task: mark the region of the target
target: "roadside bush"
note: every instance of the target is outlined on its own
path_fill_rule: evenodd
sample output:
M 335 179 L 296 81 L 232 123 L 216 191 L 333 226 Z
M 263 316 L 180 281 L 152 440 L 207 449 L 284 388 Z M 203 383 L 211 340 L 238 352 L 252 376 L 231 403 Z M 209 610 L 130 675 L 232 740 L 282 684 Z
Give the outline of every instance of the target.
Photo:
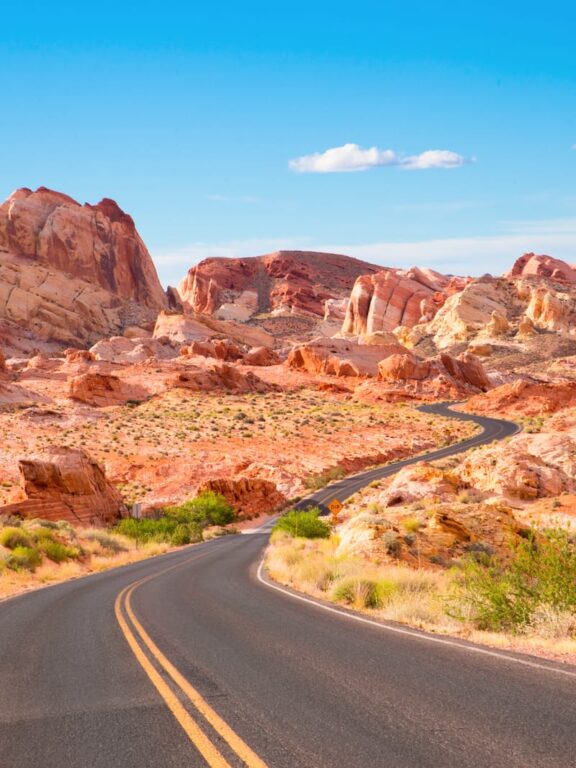
M 180 523 L 187 523 L 196 524 L 202 527 L 209 525 L 215 525 L 224 526 L 233 521 L 236 516 L 233 508 L 224 496 L 213 491 L 204 491 L 193 499 L 189 500 L 178 506 L 165 508 L 165 514 Z
M 170 539 L 170 543 L 176 546 L 181 546 L 193 543 L 197 543 L 203 540 L 202 528 L 198 525 L 194 523 L 188 524 L 181 524 L 183 523 L 177 525 Z
M 328 538 L 332 532 L 329 524 L 319 518 L 320 512 L 319 508 L 310 508 L 305 511 L 297 510 L 293 510 L 278 519 L 273 529 L 275 531 L 283 531 L 294 537 L 309 538 L 309 539 L 322 538 Z
M 54 562 L 59 563 L 72 559 L 80 558 L 81 552 L 78 548 L 68 546 L 60 542 L 44 538 L 38 544 L 38 548 L 46 557 Z
M 127 548 L 121 540 L 101 530 L 90 530 L 83 532 L 84 538 L 92 541 L 96 541 L 103 549 L 115 554 L 127 551 Z
M 477 628 L 492 631 L 505 631 L 518 632 L 538 622 L 538 617 L 545 613 L 560 615 L 576 613 L 576 544 L 565 531 L 551 530 L 542 535 L 531 534 L 527 539 L 521 539 L 515 548 L 511 562 L 507 565 L 500 564 L 495 557 L 486 555 L 479 557 L 476 553 L 465 560 L 446 608 L 452 617 L 462 620 L 471 620 Z
M 120 534 L 129 537 L 142 544 L 152 541 L 171 543 L 174 534 L 179 524 L 178 520 L 167 517 L 163 517 L 157 520 L 150 518 L 139 519 L 127 518 L 120 520 L 115 527 L 115 531 Z
M 35 549 L 31 547 L 23 546 L 20 545 L 13 548 L 12 552 L 7 562 L 7 566 L 13 570 L 28 570 L 33 572 L 42 560 L 40 553 Z
M 310 490 L 318 490 L 324 487 L 330 483 L 343 478 L 347 475 L 345 471 L 342 467 L 337 466 L 320 473 L 312 475 L 305 479 L 304 482 L 305 487 Z
M 33 542 L 31 537 L 27 532 L 20 528 L 16 527 L 6 527 L 0 531 L 0 545 L 4 546 L 10 549 L 14 549 L 17 547 L 32 547 Z
M 362 608 L 377 609 L 382 608 L 391 598 L 396 590 L 396 586 L 393 582 L 385 580 L 381 581 L 367 578 L 351 578 L 340 581 L 334 588 L 331 595 L 333 600 L 337 602 L 342 602 L 357 608 L 364 609 Z

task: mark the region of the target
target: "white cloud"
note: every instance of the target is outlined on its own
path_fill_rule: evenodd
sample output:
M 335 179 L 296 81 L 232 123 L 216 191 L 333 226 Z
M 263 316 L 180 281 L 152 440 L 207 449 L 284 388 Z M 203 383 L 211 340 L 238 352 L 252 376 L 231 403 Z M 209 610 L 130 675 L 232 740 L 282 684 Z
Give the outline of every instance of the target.
M 423 170 L 433 168 L 455 168 L 460 167 L 466 163 L 466 159 L 462 156 L 454 152 L 447 150 L 429 150 L 417 155 L 408 157 L 400 161 L 401 166 L 409 170 Z
M 342 146 L 328 149 L 324 152 L 305 155 L 289 161 L 290 170 L 300 173 L 319 173 L 352 172 L 364 171 L 374 167 L 387 166 L 395 166 L 409 170 L 423 170 L 433 168 L 455 168 L 464 165 L 467 161 L 463 156 L 448 150 L 429 150 L 417 155 L 402 157 L 392 150 L 388 149 L 382 150 L 376 147 L 365 149 L 354 143 L 349 143 Z
M 316 153 L 299 157 L 289 162 L 289 167 L 294 171 L 302 173 L 322 173 L 362 171 L 373 167 L 398 164 L 398 158 L 392 150 L 379 150 L 376 146 L 365 150 L 355 143 L 349 143 L 342 146 L 329 149 L 322 153 Z

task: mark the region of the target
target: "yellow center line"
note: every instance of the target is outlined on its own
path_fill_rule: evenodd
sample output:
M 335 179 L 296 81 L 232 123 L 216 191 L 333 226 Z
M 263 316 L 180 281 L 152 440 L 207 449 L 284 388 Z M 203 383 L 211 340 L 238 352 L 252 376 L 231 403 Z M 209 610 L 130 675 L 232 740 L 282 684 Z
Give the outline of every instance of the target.
M 121 600 L 125 595 L 124 608 L 136 633 L 154 658 L 188 698 L 196 709 L 232 749 L 248 768 L 267 768 L 266 764 L 232 729 L 217 713 L 166 657 L 155 644 L 136 617 L 131 606 L 131 598 L 134 591 L 146 582 L 191 561 L 187 559 L 186 563 L 179 563 L 156 574 L 137 581 L 123 590 L 118 597 L 115 605 L 116 617 L 125 636 L 138 661 L 143 667 L 170 709 L 191 740 L 195 744 L 210 766 L 229 768 L 229 765 L 214 745 L 182 706 L 177 698 L 147 658 L 123 616 L 121 612 Z M 210 553 L 204 553 L 193 559 L 198 559 Z
M 133 653 L 177 721 L 211 768 L 231 768 L 231 766 L 182 705 L 175 694 L 169 687 L 142 651 L 121 612 L 121 600 L 127 590 L 123 590 L 118 596 L 115 603 L 115 614 L 120 627 Z

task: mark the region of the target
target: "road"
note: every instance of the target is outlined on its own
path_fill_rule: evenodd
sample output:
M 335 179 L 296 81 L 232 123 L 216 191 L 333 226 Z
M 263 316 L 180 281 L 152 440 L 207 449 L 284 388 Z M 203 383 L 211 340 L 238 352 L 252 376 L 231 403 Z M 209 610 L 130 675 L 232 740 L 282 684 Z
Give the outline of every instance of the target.
M 272 768 L 566 768 L 576 765 L 576 669 L 528 657 L 496 652 L 394 626 L 359 622 L 335 607 L 330 611 L 260 582 L 257 569 L 268 537 L 264 531 L 250 535 L 225 537 L 122 568 L 37 591 L 0 604 L 0 767 L 11 768 L 174 768 L 201 766 Z M 514 426 L 482 420 L 487 441 L 508 433 Z M 361 481 L 359 476 L 335 485 L 342 498 Z M 375 472 L 392 472 L 392 466 Z

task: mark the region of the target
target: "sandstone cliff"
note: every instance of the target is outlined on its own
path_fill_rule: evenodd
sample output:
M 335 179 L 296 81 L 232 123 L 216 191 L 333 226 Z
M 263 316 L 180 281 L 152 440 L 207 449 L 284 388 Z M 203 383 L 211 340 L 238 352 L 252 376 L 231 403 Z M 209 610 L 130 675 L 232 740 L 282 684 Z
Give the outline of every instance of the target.
M 81 205 L 67 196 L 42 187 L 37 190 L 21 189 L 12 194 L 0 207 L 0 329 L 7 342 L 24 351 L 30 351 L 36 342 L 54 342 L 65 345 L 84 344 L 118 333 L 123 327 L 140 322 L 153 322 L 158 310 L 167 306 L 167 298 L 159 282 L 151 257 L 137 232 L 132 218 L 123 212 L 114 201 L 105 199 L 96 205 Z
M 430 270 L 414 268 L 410 270 L 385 269 L 373 274 L 362 275 L 356 282 L 352 291 L 345 319 L 342 328 L 343 333 L 356 335 L 381 331 L 391 331 L 400 326 L 412 327 L 418 323 L 431 320 L 450 294 L 463 288 L 466 283 L 465 278 L 452 278 Z
M 269 312 L 303 314 L 324 318 L 326 311 L 325 302 L 348 297 L 357 276 L 378 272 L 377 266 L 343 255 L 300 251 L 281 251 L 259 257 L 241 258 L 209 258 L 190 269 L 187 275 L 181 282 L 178 289 L 185 308 L 207 314 L 213 314 L 222 319 L 245 321 L 255 314 Z

